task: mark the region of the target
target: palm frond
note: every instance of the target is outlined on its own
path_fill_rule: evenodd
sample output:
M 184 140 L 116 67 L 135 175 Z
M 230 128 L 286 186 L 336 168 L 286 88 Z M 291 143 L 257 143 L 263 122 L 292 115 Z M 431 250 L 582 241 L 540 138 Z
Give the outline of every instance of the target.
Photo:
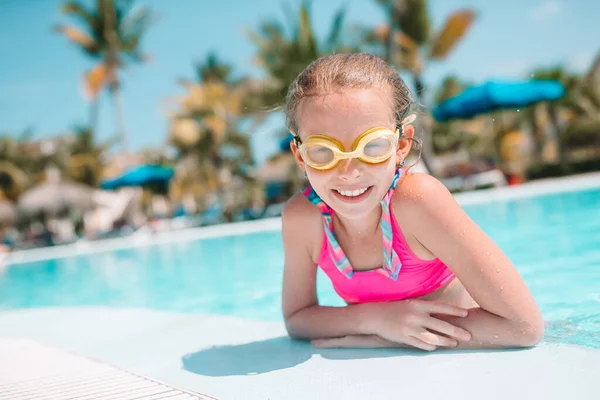
M 106 9 L 113 9 L 116 17 L 116 25 L 119 26 L 122 22 L 130 14 L 132 7 L 133 9 L 134 0 L 99 0 L 100 5 L 107 7 Z
M 300 51 L 307 55 L 316 57 L 317 53 L 317 46 L 315 36 L 312 27 L 310 17 L 310 13 L 309 2 L 305 1 L 301 8 L 300 13 L 300 20 L 298 26 L 297 43 Z
M 417 44 L 422 45 L 429 41 L 430 33 L 430 19 L 426 0 L 403 0 L 394 2 L 392 14 L 392 21 L 394 25 L 414 40 Z
M 78 1 L 68 1 L 64 3 L 61 9 L 64 14 L 74 17 L 77 20 L 91 32 L 93 32 L 99 29 L 98 23 L 99 25 L 98 14 L 94 10 L 90 10 L 84 5 Z
M 95 39 L 86 32 L 78 28 L 71 26 L 59 25 L 54 27 L 54 30 L 63 34 L 67 39 L 76 44 L 81 48 L 87 53 L 92 56 L 98 56 L 99 45 Z
M 100 92 L 105 86 L 108 83 L 109 75 L 110 77 L 109 68 L 105 63 L 101 62 L 91 70 L 87 72 L 84 76 L 84 91 L 87 99 L 91 100 L 95 99 Z
M 231 71 L 231 66 L 227 64 L 220 62 L 215 52 L 210 52 L 204 61 L 196 64 L 196 68 L 198 80 L 202 82 L 228 82 Z
M 152 24 L 156 22 L 157 18 L 151 8 L 146 6 L 133 9 L 130 13 L 124 16 L 120 21 L 118 28 L 123 50 L 127 52 L 133 51 L 137 49 L 141 40 Z
M 438 33 L 432 41 L 429 47 L 429 58 L 435 60 L 440 60 L 446 58 L 449 53 L 456 45 L 468 30 L 472 24 L 475 18 L 475 12 L 469 9 L 454 11 L 446 21 L 443 27 Z
M 326 41 L 326 49 L 335 49 L 340 42 L 340 37 L 341 39 L 344 24 L 347 10 L 347 6 L 341 6 L 334 16 L 330 32 Z

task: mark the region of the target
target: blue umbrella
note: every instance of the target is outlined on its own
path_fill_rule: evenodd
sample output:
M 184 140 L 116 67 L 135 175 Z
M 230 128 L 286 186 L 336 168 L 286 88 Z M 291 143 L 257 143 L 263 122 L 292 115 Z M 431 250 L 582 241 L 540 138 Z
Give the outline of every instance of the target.
M 279 144 L 279 148 L 281 152 L 291 152 L 290 145 L 290 143 L 293 139 L 293 134 L 289 133 L 284 137 L 284 138 L 280 140 Z
M 433 110 L 433 117 L 440 122 L 445 122 L 453 119 L 468 118 L 481 114 L 502 109 L 524 107 L 542 101 L 558 100 L 565 95 L 565 88 L 559 81 L 545 80 L 532 80 L 523 82 L 513 82 L 491 81 L 465 90 L 461 93 L 444 101 Z
M 114 189 L 125 186 L 141 186 L 146 184 L 163 182 L 163 183 L 168 181 L 174 176 L 174 170 L 171 168 L 153 165 L 144 165 L 131 168 L 121 175 L 115 178 L 101 182 L 101 188 L 108 190 Z

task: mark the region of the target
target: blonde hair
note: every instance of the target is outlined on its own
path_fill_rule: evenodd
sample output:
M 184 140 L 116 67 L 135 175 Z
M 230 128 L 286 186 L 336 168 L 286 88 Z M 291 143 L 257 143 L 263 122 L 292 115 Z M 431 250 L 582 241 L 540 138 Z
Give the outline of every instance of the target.
M 405 120 L 411 113 L 416 103 L 409 89 L 395 69 L 380 58 L 366 53 L 347 53 L 324 56 L 314 61 L 304 69 L 290 86 L 287 95 L 284 110 L 287 127 L 292 134 L 297 135 L 299 130 L 297 113 L 302 100 L 308 97 L 320 96 L 337 90 L 352 89 L 361 89 L 375 87 L 388 87 L 391 91 L 393 102 L 391 107 L 395 117 L 396 127 L 401 128 Z

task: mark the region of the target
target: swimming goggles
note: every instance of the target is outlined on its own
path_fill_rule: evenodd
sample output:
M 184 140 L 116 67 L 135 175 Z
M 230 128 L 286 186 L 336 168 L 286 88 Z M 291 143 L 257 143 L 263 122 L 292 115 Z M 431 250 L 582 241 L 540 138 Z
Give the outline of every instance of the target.
M 294 135 L 295 143 L 305 163 L 312 168 L 319 170 L 328 170 L 337 166 L 341 160 L 353 158 L 356 158 L 365 163 L 374 164 L 382 163 L 390 158 L 396 150 L 400 136 L 400 130 L 392 131 L 385 127 L 376 127 L 368 130 L 359 136 L 352 145 L 352 151 L 346 152 L 343 145 L 335 139 L 324 135 L 311 135 L 303 143 L 298 135 Z M 403 121 L 403 125 L 414 121 L 414 117 L 410 116 Z

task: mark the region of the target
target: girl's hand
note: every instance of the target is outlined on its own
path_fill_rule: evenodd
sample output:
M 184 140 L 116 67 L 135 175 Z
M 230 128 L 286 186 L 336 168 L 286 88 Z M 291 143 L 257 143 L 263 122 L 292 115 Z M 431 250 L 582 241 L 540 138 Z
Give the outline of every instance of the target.
M 460 317 L 465 317 L 469 314 L 466 309 L 444 303 L 422 300 L 410 299 L 401 301 L 373 303 L 374 309 L 368 322 L 368 330 L 387 342 L 400 343 L 430 351 L 434 350 L 438 347 L 456 347 L 459 341 L 468 341 L 472 338 L 468 331 L 435 317 L 435 315 L 444 315 Z

